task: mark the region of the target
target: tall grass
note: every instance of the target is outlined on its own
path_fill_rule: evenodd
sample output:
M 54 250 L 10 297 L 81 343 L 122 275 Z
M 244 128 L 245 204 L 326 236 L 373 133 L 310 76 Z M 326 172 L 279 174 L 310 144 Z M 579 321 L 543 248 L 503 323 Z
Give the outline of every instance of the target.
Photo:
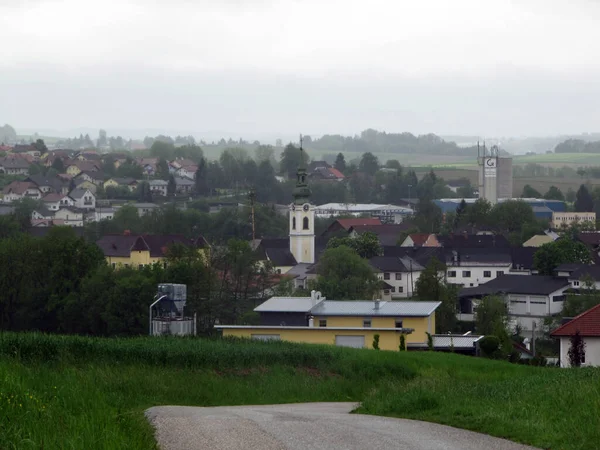
M 432 421 L 465 428 L 511 439 L 543 448 L 577 450 L 600 448 L 600 369 L 556 369 L 522 366 L 470 357 L 432 352 L 394 352 L 348 349 L 331 346 L 302 345 L 279 342 L 166 338 L 104 339 L 82 337 L 5 333 L 0 335 L 0 449 L 147 449 L 156 447 L 151 428 L 142 413 L 149 406 L 165 404 L 205 406 L 330 401 L 363 401 L 359 412 Z

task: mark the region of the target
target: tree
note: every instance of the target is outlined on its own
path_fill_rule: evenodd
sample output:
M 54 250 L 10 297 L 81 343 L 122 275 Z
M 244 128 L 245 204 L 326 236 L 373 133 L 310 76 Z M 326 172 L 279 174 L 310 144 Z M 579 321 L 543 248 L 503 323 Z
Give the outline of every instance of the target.
M 600 304 L 600 292 L 595 286 L 595 280 L 588 274 L 587 274 L 580 278 L 580 287 L 578 293 L 569 293 L 566 298 L 561 315 L 563 317 L 575 317 L 597 305 Z M 560 323 L 555 324 L 560 326 Z
M 363 259 L 353 250 L 346 246 L 327 249 L 321 257 L 317 267 L 318 276 L 313 288 L 318 290 L 326 297 L 339 300 L 348 300 L 371 299 L 379 290 L 379 281 L 369 263 Z
M 425 198 L 421 198 L 416 206 L 416 211 L 414 219 L 414 222 L 421 232 L 427 232 L 436 233 L 440 229 L 443 218 L 442 210 L 431 200 Z
M 445 272 L 446 268 L 444 264 L 434 257 L 428 264 L 415 283 L 415 294 L 418 299 L 424 301 L 436 301 L 441 302 L 440 306 L 436 309 L 436 332 L 441 333 L 447 333 L 453 331 L 456 326 L 456 318 L 458 295 L 458 290 L 456 286 L 445 283 Z
M 369 175 L 374 175 L 379 169 L 379 162 L 377 157 L 371 153 L 369 152 L 363 154 L 358 167 L 359 171 L 363 172 Z
M 346 164 L 345 159 L 343 153 L 338 153 L 335 160 L 334 167 L 336 169 L 343 173 L 345 173 L 346 169 Z
M 587 264 L 591 263 L 590 253 L 586 246 L 582 243 L 568 238 L 561 238 L 557 240 L 543 245 L 534 253 L 534 267 L 538 270 L 541 275 L 554 275 L 554 271 L 558 265 L 565 263 L 578 263 Z
M 337 248 L 341 246 L 346 246 L 353 249 L 361 258 L 369 259 L 375 256 L 382 255 L 383 250 L 378 237 L 375 233 L 369 232 L 365 232 L 354 238 L 352 237 L 342 237 L 344 238 L 334 237 L 329 240 L 327 244 L 327 248 Z
M 508 325 L 508 308 L 504 299 L 498 296 L 488 296 L 480 300 L 475 309 L 475 328 L 478 334 L 485 335 L 494 335 L 500 337 L 499 335 L 503 330 L 505 331 Z
M 297 171 L 301 164 L 307 164 L 309 159 L 306 151 L 302 151 L 297 147 L 290 143 L 285 148 L 281 154 L 280 167 L 280 173 L 289 177 L 294 177 Z
M 481 226 L 489 224 L 490 217 L 489 216 L 492 209 L 491 203 L 485 199 L 481 198 L 477 200 L 472 204 L 468 206 L 466 216 L 466 220 L 470 225 L 475 226 Z
M 507 233 L 520 232 L 525 223 L 531 223 L 536 221 L 532 208 L 528 204 L 521 200 L 509 200 L 502 203 L 498 203 L 491 209 L 489 219 L 499 230 Z
M 569 361 L 571 367 L 580 367 L 585 361 L 585 348 L 586 346 L 584 341 L 580 334 L 578 329 L 575 334 L 570 337 L 570 347 L 568 351 L 568 355 Z
M 206 160 L 203 157 L 199 162 L 194 181 L 195 183 L 195 191 L 197 195 L 205 195 L 208 193 Z
M 175 178 L 173 174 L 172 173 L 169 177 L 167 188 L 167 193 L 170 197 L 171 196 L 175 195 L 176 191 L 176 185 Z
M 474 195 L 475 190 L 471 182 L 468 178 L 464 178 L 460 179 L 465 183 L 457 189 L 457 196 L 464 199 L 467 198 L 475 198 L 475 193 Z
M 593 211 L 594 204 L 593 199 L 585 185 L 582 184 L 576 193 L 576 197 L 575 201 L 574 206 L 576 212 L 589 212 Z
M 555 186 L 551 186 L 548 191 L 544 194 L 544 199 L 551 200 L 558 200 L 563 201 L 566 199 L 565 198 L 563 194 L 559 188 Z
M 160 157 L 157 162 L 157 175 L 163 180 L 168 180 L 169 178 L 169 168 L 168 163 L 166 159 L 162 157 Z
M 53 168 L 60 174 L 65 173 L 65 169 L 64 164 L 62 159 L 58 157 L 56 157 L 51 166 Z
M 43 140 L 41 139 L 37 139 L 35 143 L 32 144 L 32 146 L 42 154 L 42 155 L 48 151 L 48 149 Z
M 523 189 L 523 191 L 521 197 L 524 198 L 539 198 L 542 196 L 541 193 L 528 184 L 526 184 Z

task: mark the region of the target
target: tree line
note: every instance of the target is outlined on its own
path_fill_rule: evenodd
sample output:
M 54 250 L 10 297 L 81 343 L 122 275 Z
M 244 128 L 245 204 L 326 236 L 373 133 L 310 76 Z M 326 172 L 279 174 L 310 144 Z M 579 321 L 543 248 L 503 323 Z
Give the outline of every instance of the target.
M 187 314 L 197 313 L 200 332 L 210 332 L 217 319 L 224 323 L 248 323 L 254 320 L 252 309 L 272 294 L 273 270 L 267 265 L 259 264 L 255 253 L 246 241 L 230 240 L 226 245 L 213 247 L 207 260 L 196 251 L 180 246 L 169 247 L 166 267 L 161 263 L 139 269 L 109 267 L 99 247 L 75 235 L 72 229 L 55 226 L 44 239 L 17 232 L 0 240 L 0 262 L 5 268 L 0 275 L 0 329 L 14 331 L 36 330 L 45 332 L 72 333 L 102 336 L 126 336 L 147 334 L 148 330 L 148 309 L 159 283 L 185 283 L 188 289 Z

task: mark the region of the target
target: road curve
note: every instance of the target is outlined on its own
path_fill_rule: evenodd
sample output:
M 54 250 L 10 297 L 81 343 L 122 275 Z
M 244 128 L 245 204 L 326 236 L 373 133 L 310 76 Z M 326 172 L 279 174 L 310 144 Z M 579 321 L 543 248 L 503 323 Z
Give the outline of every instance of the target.
M 156 430 L 156 437 L 161 450 L 303 450 L 307 449 L 332 450 L 388 450 L 392 449 L 413 450 L 524 450 L 533 448 L 486 435 L 441 425 L 418 421 L 348 413 L 358 406 L 353 403 L 302 403 L 297 404 L 224 407 L 199 407 L 161 406 L 148 409 L 145 414 Z

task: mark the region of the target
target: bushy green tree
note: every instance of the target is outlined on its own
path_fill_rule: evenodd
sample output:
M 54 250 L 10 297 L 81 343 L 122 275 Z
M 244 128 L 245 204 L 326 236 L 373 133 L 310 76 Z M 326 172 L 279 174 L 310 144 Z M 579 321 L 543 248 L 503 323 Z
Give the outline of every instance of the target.
M 313 288 L 318 290 L 327 298 L 339 300 L 371 300 L 379 290 L 380 283 L 368 262 L 362 258 L 352 249 L 346 246 L 338 246 L 340 247 L 327 249 L 321 257 L 317 267 L 318 276 Z
M 445 283 L 445 274 L 446 268 L 444 264 L 434 257 L 426 267 L 417 280 L 415 284 L 415 294 L 418 300 L 442 302 L 436 310 L 436 332 L 441 333 L 447 333 L 455 330 L 457 321 L 456 317 L 458 297 L 458 290 L 456 286 Z
M 538 270 L 541 275 L 553 275 L 557 266 L 564 263 L 576 263 L 589 264 L 591 261 L 590 253 L 586 246 L 580 242 L 576 241 L 566 237 L 543 245 L 534 253 L 534 267 Z
M 381 255 L 383 251 L 382 247 L 376 234 L 371 232 L 365 232 L 356 237 L 342 237 L 344 238 L 334 237 L 329 240 L 327 244 L 327 248 L 336 248 L 342 246 L 346 246 L 354 250 L 360 257 L 368 259 L 372 258 L 372 257 Z
M 576 193 L 576 197 L 574 205 L 575 211 L 580 212 L 589 212 L 593 211 L 594 205 L 593 199 L 586 186 L 582 184 Z

